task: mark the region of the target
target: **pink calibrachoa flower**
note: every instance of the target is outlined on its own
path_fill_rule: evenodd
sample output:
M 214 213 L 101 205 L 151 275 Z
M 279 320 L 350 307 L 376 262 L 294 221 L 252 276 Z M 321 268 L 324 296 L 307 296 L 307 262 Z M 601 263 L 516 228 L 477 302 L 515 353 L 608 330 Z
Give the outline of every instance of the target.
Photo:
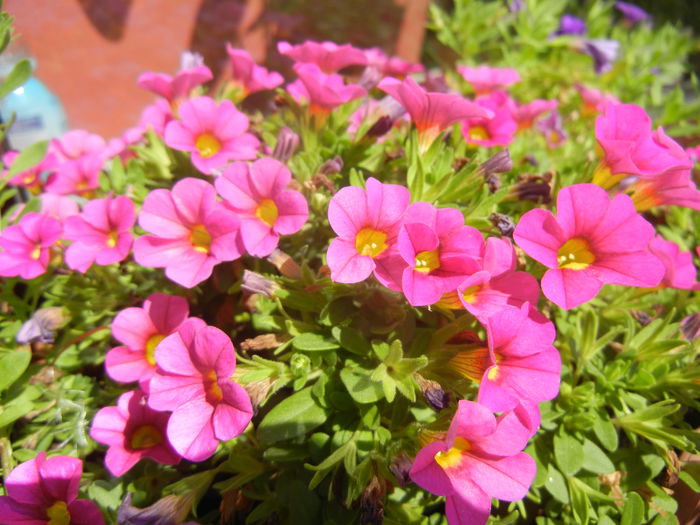
M 348 102 L 367 95 L 367 91 L 361 86 L 354 84 L 345 84 L 343 77 L 337 74 L 327 74 L 322 72 L 317 65 L 304 63 L 295 64 L 294 69 L 299 79 L 288 85 L 287 90 L 298 103 L 308 102 L 311 112 L 325 115 L 333 109 Z
M 67 195 L 71 194 L 89 197 L 93 190 L 99 187 L 99 176 L 104 163 L 103 157 L 97 155 L 89 154 L 83 156 L 76 160 L 72 160 L 66 161 L 58 165 L 48 178 L 44 188 L 46 192 L 61 195 Z
M 605 111 L 606 106 L 612 104 L 616 105 L 621 103 L 617 98 L 610 94 L 576 83 L 574 86 L 583 100 L 583 107 L 582 112 L 583 116 L 593 116 Z
M 221 168 L 231 160 L 250 160 L 256 158 L 260 144 L 258 138 L 247 132 L 249 125 L 249 120 L 243 113 L 237 110 L 233 103 L 228 100 L 223 100 L 218 103 L 212 98 L 202 96 L 184 101 L 178 108 L 179 120 L 170 121 L 165 127 L 164 140 L 167 145 L 177 150 L 190 152 L 192 162 L 196 168 L 205 174 L 211 174 L 213 169 Z
M 216 190 L 226 201 L 241 220 L 240 237 L 247 252 L 254 256 L 263 257 L 269 255 L 277 246 L 280 235 L 289 235 L 299 231 L 308 218 L 308 206 L 305 198 L 300 192 L 286 188 L 291 180 L 291 172 L 280 162 L 272 158 L 264 158 L 256 161 L 250 165 L 242 162 L 232 163 L 215 182 Z
M 230 44 L 226 43 L 226 50 L 230 60 L 233 82 L 240 86 L 245 95 L 264 90 L 272 90 L 284 83 L 284 78 L 279 73 L 269 71 L 264 67 L 256 64 L 252 57 L 246 50 L 233 48 Z
M 470 401 L 460 400 L 455 414 L 445 438 L 428 444 L 419 451 L 410 470 L 410 477 L 418 485 L 434 494 L 446 497 L 446 514 L 449 525 L 484 525 L 489 517 L 492 497 L 507 501 L 517 501 L 525 496 L 536 474 L 536 465 L 533 459 L 522 451 L 530 436 L 530 432 L 513 412 L 505 413 L 497 419 L 487 407 Z
M 174 118 L 172 111 L 172 109 L 166 100 L 158 98 L 153 104 L 148 106 L 142 111 L 139 122 L 139 127 L 143 129 L 145 133 L 150 127 L 157 136 L 163 137 L 166 125 Z
M 422 64 L 409 62 L 396 56 L 389 57 L 381 48 L 376 47 L 365 49 L 364 52 L 369 66 L 375 68 L 383 75 L 399 78 L 403 78 L 411 73 L 424 71 L 425 67 Z
M 177 332 L 164 339 L 156 350 L 157 371 L 151 382 L 148 403 L 150 407 L 156 410 L 173 412 L 167 426 L 167 436 L 174 449 L 185 458 L 191 461 L 203 461 L 215 453 L 219 441 L 227 441 L 241 434 L 248 425 L 252 417 L 252 405 L 246 390 L 231 380 L 236 364 L 234 348 L 228 336 L 218 328 L 207 326 L 199 319 L 191 319 L 182 324 Z
M 284 40 L 277 43 L 277 48 L 280 53 L 289 57 L 297 63 L 314 64 L 322 71 L 327 74 L 334 73 L 350 65 L 358 65 L 362 66 L 367 65 L 368 62 L 364 51 L 349 44 L 340 45 L 329 41 L 321 42 L 307 41 L 302 44 L 296 45 L 292 45 Z
M 64 224 L 64 238 L 73 242 L 65 252 L 65 259 L 68 267 L 84 274 L 93 263 L 103 266 L 111 264 L 124 260 L 128 255 L 134 238 L 130 231 L 135 221 L 134 206 L 130 199 L 124 196 L 118 196 L 114 198 L 96 199 L 88 202 L 80 215 L 68 217 Z
M 34 458 L 19 465 L 8 474 L 5 483 L 6 496 L 0 496 L 0 515 L 3 525 L 104 525 L 105 521 L 97 505 L 89 500 L 77 499 L 82 471 L 82 460 L 67 456 L 56 456 L 47 459 L 46 453 L 42 451 Z
M 8 184 L 23 187 L 35 194 L 41 193 L 43 184 L 42 175 L 45 172 L 54 170 L 59 163 L 55 155 L 48 152 L 44 159 L 32 168 L 14 175 L 8 182 Z M 9 170 L 17 157 L 19 153 L 15 151 L 9 151 L 2 156 L 3 165 Z M 6 177 L 8 171 L 4 171 L 3 177 Z
M 126 383 L 138 381 L 144 391 L 148 392 L 150 381 L 156 370 L 155 350 L 162 340 L 176 331 L 189 316 L 189 306 L 185 298 L 159 293 L 153 293 L 145 300 L 142 307 L 131 307 L 118 312 L 112 324 L 112 336 L 124 345 L 112 349 L 106 354 L 105 365 L 107 373 L 113 380 Z
M 545 113 L 555 110 L 558 106 L 559 102 L 555 100 L 536 99 L 526 104 L 518 105 L 514 108 L 513 116 L 518 125 L 518 129 L 524 129 L 531 128 L 537 119 L 539 117 Z
M 238 243 L 239 220 L 235 213 L 227 209 L 223 203 L 216 201 L 216 191 L 212 185 L 200 179 L 186 178 L 177 182 L 171 190 L 156 189 L 146 197 L 138 220 L 140 227 L 153 234 L 140 237 L 134 242 L 134 258 L 138 264 L 150 267 L 164 267 L 166 276 L 183 287 L 191 288 L 209 277 L 214 266 L 224 261 L 231 261 L 240 257 L 241 253 Z
M 417 129 L 421 151 L 425 151 L 433 142 L 442 131 L 456 122 L 471 118 L 490 119 L 494 114 L 489 110 L 456 94 L 429 92 L 425 90 L 409 77 L 402 82 L 394 78 L 385 78 L 378 84 L 379 88 L 401 103 L 410 115 Z
M 515 242 L 531 257 L 550 268 L 543 276 L 541 284 L 544 296 L 566 310 L 584 303 L 596 296 L 603 284 L 649 287 L 657 286 L 664 275 L 663 263 L 649 251 L 648 246 L 654 235 L 654 227 L 635 211 L 633 202 L 627 195 L 618 194 L 611 200 L 606 191 L 593 184 L 579 184 L 563 188 L 557 196 L 557 217 L 547 210 L 535 209 L 524 214 L 514 232 Z
M 168 100 L 171 104 L 179 99 L 183 99 L 187 97 L 192 89 L 209 81 L 213 78 L 212 73 L 208 67 L 202 65 L 191 68 L 182 69 L 176 73 L 174 77 L 170 75 L 160 73 L 146 72 L 140 75 L 137 81 L 138 86 L 147 90 Z
M 49 193 L 42 193 L 39 197 L 41 204 L 41 213 L 48 216 L 63 222 L 69 217 L 81 213 L 77 202 L 71 197 Z
M 75 160 L 85 156 L 92 156 L 105 157 L 106 142 L 103 137 L 96 134 L 90 133 L 84 130 L 77 129 L 66 132 L 60 139 L 52 139 L 49 151 L 62 161 Z
M 17 276 L 27 280 L 32 279 L 44 273 L 47 269 L 50 257 L 50 248 L 61 236 L 63 228 L 59 221 L 46 215 L 37 213 L 28 213 L 20 219 L 19 223 L 5 228 L 0 234 L 0 246 L 3 250 L 0 254 L 0 276 L 7 277 Z
M 475 102 L 480 106 L 492 112 L 492 117 L 487 119 L 483 118 L 466 119 L 462 126 L 462 133 L 467 143 L 488 147 L 509 145 L 514 139 L 514 135 L 517 129 L 517 123 L 514 118 L 515 103 L 505 91 L 496 91 L 491 94 L 479 97 Z
M 700 289 L 700 285 L 696 279 L 697 271 L 693 263 L 693 257 L 691 251 L 681 251 L 680 247 L 674 242 L 666 240 L 658 234 L 649 245 L 650 251 L 662 261 L 666 271 L 660 285 L 678 289 Z
M 645 211 L 651 208 L 662 205 L 672 205 L 685 207 L 700 211 L 700 193 L 691 177 L 691 170 L 673 170 L 651 177 L 639 178 L 627 187 L 625 191 L 629 192 L 638 211 Z
M 462 212 L 452 208 L 439 209 L 426 202 L 415 202 L 406 209 L 404 222 L 397 239 L 398 250 L 404 266 L 401 278 L 400 286 L 409 303 L 414 306 L 430 305 L 440 300 L 441 295 L 455 291 L 467 276 L 479 271 L 479 261 L 484 240 L 479 231 L 465 224 Z
M 111 406 L 100 409 L 94 416 L 90 432 L 90 436 L 96 441 L 109 447 L 105 456 L 105 465 L 113 476 L 122 476 L 142 459 L 149 458 L 164 465 L 176 465 L 181 458 L 168 442 L 165 435 L 170 414 L 156 411 L 147 406 L 144 392 L 133 390 L 120 395 L 116 406 Z
M 465 81 L 470 83 L 478 95 L 490 93 L 495 90 L 509 86 L 518 82 L 521 80 L 520 74 L 514 68 L 499 68 L 484 65 L 476 67 L 462 66 L 457 67 L 457 71 L 461 74 Z
M 391 279 L 391 268 L 385 267 L 384 263 L 390 260 L 390 255 L 396 251 L 396 240 L 410 197 L 408 189 L 402 186 L 391 184 L 384 184 L 371 176 L 366 182 L 366 190 L 352 185 L 340 189 L 331 199 L 328 209 L 328 219 L 331 227 L 338 236 L 331 241 L 326 256 L 327 263 L 331 272 L 331 279 L 336 282 L 349 283 L 361 282 L 374 273 L 380 282 L 386 285 Z

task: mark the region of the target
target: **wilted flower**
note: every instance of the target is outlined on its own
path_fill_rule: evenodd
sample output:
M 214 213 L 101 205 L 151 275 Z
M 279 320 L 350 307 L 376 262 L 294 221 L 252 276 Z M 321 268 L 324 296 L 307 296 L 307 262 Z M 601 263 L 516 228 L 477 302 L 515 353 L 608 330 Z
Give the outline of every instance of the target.
M 65 318 L 62 307 L 48 307 L 36 310 L 29 320 L 24 322 L 17 333 L 15 339 L 18 344 L 26 345 L 34 342 L 45 343 L 54 343 L 54 332 L 65 322 Z

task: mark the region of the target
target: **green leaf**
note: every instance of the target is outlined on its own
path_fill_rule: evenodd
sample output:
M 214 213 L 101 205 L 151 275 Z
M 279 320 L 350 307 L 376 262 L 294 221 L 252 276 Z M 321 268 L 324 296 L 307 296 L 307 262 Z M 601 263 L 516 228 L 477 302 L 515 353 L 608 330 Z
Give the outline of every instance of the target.
M 620 525 L 640 525 L 643 523 L 645 510 L 645 504 L 642 498 L 635 491 L 628 494 L 624 504 Z
M 269 444 L 303 435 L 324 423 L 327 418 L 326 410 L 321 406 L 313 395 L 310 386 L 285 399 L 273 408 L 264 418 L 258 428 L 258 437 L 264 442 Z
M 351 396 L 356 402 L 364 404 L 367 403 L 375 403 L 384 397 L 383 382 L 373 381 L 371 378 L 373 371 L 358 367 L 341 369 L 340 376 L 341 380 Z
M 569 488 L 572 508 L 577 524 L 585 525 L 589 524 L 590 514 L 589 508 L 590 504 L 587 495 L 580 489 L 576 478 L 569 478 Z
M 29 60 L 25 58 L 16 63 L 12 70 L 0 85 L 0 98 L 3 98 L 16 89 L 24 84 L 31 75 L 32 71 L 31 64 Z
M 564 431 L 563 426 L 558 433 L 554 436 L 554 452 L 556 463 L 564 474 L 570 476 L 576 474 L 581 468 L 583 464 L 583 444 L 570 434 Z
M 292 344 L 295 349 L 302 351 L 313 351 L 311 352 L 333 350 L 341 347 L 337 343 L 329 340 L 319 334 L 306 332 L 298 335 L 292 340 Z
M 584 439 L 583 446 L 583 460 L 582 467 L 591 472 L 599 474 L 607 474 L 615 471 L 615 466 L 602 449 L 588 439 Z
M 602 445 L 608 450 L 613 452 L 618 449 L 618 434 L 615 426 L 606 416 L 602 416 L 593 427 L 594 433 Z
M 566 481 L 563 475 L 551 464 L 549 464 L 545 486 L 546 488 L 556 499 L 565 504 L 570 502 L 568 489 Z
M 24 373 L 30 364 L 32 353 L 28 350 L 17 350 L 11 352 L 0 354 L 0 392 L 6 389 Z
M 700 464 L 694 463 L 690 463 L 683 467 L 683 469 L 679 474 L 679 478 L 692 490 L 697 493 L 700 493 Z
M 10 179 L 17 174 L 28 170 L 40 163 L 45 156 L 47 151 L 49 142 L 47 141 L 42 141 L 31 145 L 21 151 L 12 164 L 6 176 L 6 179 Z
M 354 354 L 361 355 L 365 355 L 369 352 L 370 347 L 360 331 L 354 328 L 348 327 L 334 326 L 331 331 L 333 336 L 344 349 Z

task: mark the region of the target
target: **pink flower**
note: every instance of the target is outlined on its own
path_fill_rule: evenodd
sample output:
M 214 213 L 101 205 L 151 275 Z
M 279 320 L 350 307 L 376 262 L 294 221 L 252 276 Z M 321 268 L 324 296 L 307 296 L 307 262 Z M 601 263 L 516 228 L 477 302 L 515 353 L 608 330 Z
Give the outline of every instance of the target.
M 421 150 L 425 151 L 433 142 L 439 133 L 456 122 L 471 118 L 478 118 L 489 119 L 494 115 L 491 111 L 458 95 L 445 93 L 427 92 L 409 77 L 402 82 L 393 78 L 386 78 L 379 83 L 379 88 L 401 103 L 410 115 L 417 129 Z
M 496 68 L 489 66 L 484 65 L 476 67 L 462 66 L 457 67 L 457 71 L 461 74 L 464 79 L 471 84 L 475 91 L 478 95 L 489 93 L 497 89 L 503 88 L 519 82 L 521 78 L 517 70 L 510 68 Z
M 299 63 L 294 65 L 294 70 L 300 78 L 287 86 L 287 90 L 298 103 L 307 102 L 310 106 L 312 113 L 326 114 L 333 109 L 352 100 L 366 96 L 367 92 L 363 87 L 353 84 L 346 85 L 341 75 L 324 73 L 314 64 Z
M 166 427 L 170 414 L 155 411 L 147 406 L 145 393 L 139 391 L 129 391 L 120 396 L 116 406 L 102 408 L 95 414 L 89 435 L 96 441 L 109 447 L 105 456 L 105 465 L 113 476 L 122 476 L 143 458 L 150 458 L 159 463 L 169 465 L 177 464 L 180 458 L 165 437 Z
M 248 118 L 234 107 L 232 102 L 224 99 L 219 103 L 208 97 L 198 97 L 184 101 L 178 108 L 179 120 L 174 120 L 165 125 L 164 140 L 167 145 L 177 150 L 190 152 L 192 162 L 197 169 L 206 174 L 211 174 L 213 169 L 222 168 L 229 160 L 245 160 L 254 159 L 257 155 L 260 144 L 257 138 L 247 132 L 249 124 Z
M 99 177 L 104 161 L 102 157 L 97 155 L 87 154 L 75 160 L 69 160 L 62 163 L 56 167 L 54 172 L 50 174 L 45 185 L 45 192 L 61 195 L 67 195 L 71 194 L 89 197 L 93 190 L 99 187 Z
M 42 188 L 43 182 L 41 176 L 45 172 L 54 170 L 58 163 L 56 156 L 48 152 L 44 159 L 36 165 L 28 170 L 15 174 L 8 182 L 8 184 L 24 187 L 34 194 L 40 193 Z M 2 156 L 3 165 L 9 170 L 17 157 L 19 153 L 15 151 L 9 151 Z M 7 170 L 2 176 L 7 177 Z
M 692 160 L 696 163 L 699 161 L 700 157 L 700 145 L 696 145 L 696 146 L 688 148 L 685 149 L 686 153 L 689 157 Z
M 574 86 L 579 93 L 583 100 L 583 108 L 582 112 L 584 116 L 592 116 L 604 112 L 607 106 L 611 104 L 617 105 L 621 103 L 617 98 L 610 94 L 576 83 Z
M 662 205 L 672 205 L 690 208 L 696 210 L 700 210 L 700 193 L 691 177 L 691 170 L 674 170 L 651 177 L 639 178 L 625 189 L 631 193 L 632 199 L 638 211 L 645 211 L 651 208 Z
M 665 269 L 665 274 L 660 285 L 678 289 L 700 289 L 699 284 L 696 280 L 696 269 L 693 263 L 693 257 L 691 252 L 687 251 L 681 251 L 678 245 L 671 241 L 666 240 L 658 234 L 649 244 L 650 251 L 660 259 L 664 265 Z
M 133 307 L 124 309 L 117 314 L 112 324 L 112 336 L 125 345 L 113 348 L 106 354 L 105 365 L 107 373 L 113 380 L 126 383 L 138 381 L 144 391 L 148 392 L 150 381 L 156 370 L 155 350 L 163 339 L 177 330 L 189 316 L 189 306 L 185 298 L 159 293 L 153 293 L 145 300 L 141 308 Z
M 54 139 L 51 141 L 49 151 L 54 154 L 58 159 L 63 161 L 79 159 L 84 156 L 95 156 L 105 158 L 106 141 L 100 136 L 83 130 L 77 129 L 66 132 L 60 139 Z
M 151 382 L 148 403 L 150 407 L 156 410 L 173 412 L 167 426 L 167 436 L 174 449 L 185 458 L 191 461 L 202 461 L 214 454 L 219 441 L 230 440 L 243 432 L 252 418 L 252 407 L 250 399 L 245 390 L 230 379 L 236 364 L 233 345 L 227 335 L 218 329 L 190 319 L 181 326 L 176 333 L 165 338 L 156 349 L 157 372 Z
M 65 220 L 64 231 L 64 238 L 73 242 L 66 251 L 65 258 L 68 267 L 84 274 L 93 263 L 104 266 L 124 260 L 128 256 L 134 235 L 129 231 L 133 226 L 135 221 L 134 204 L 126 196 L 118 196 L 114 198 L 98 199 L 87 202 L 81 215 L 70 216 Z
M 425 71 L 423 64 L 412 63 L 395 56 L 389 57 L 381 48 L 376 47 L 364 50 L 365 56 L 370 67 L 374 67 L 383 75 L 399 78 L 403 78 L 411 73 Z
M 516 106 L 514 112 L 513 116 L 518 125 L 518 129 L 524 129 L 532 127 L 536 119 L 543 114 L 555 110 L 558 106 L 558 101 L 556 100 L 536 99 L 526 104 Z
M 444 293 L 452 292 L 470 275 L 480 270 L 478 261 L 483 243 L 483 239 L 479 231 L 464 224 L 464 217 L 459 210 L 451 208 L 438 209 L 427 202 L 415 202 L 406 209 L 404 223 L 398 235 L 397 245 L 400 256 L 404 262 L 404 268 L 401 277 L 401 288 L 409 303 L 414 306 L 430 305 L 438 301 Z
M 328 219 L 331 227 L 338 236 L 331 241 L 326 256 L 327 263 L 331 271 L 331 279 L 336 282 L 353 283 L 363 281 L 373 273 L 384 284 L 391 280 L 391 272 L 383 264 L 395 249 L 396 238 L 407 206 L 411 196 L 405 187 L 391 184 L 384 184 L 371 176 L 366 182 L 366 190 L 352 185 L 340 189 L 331 199 L 328 209 Z
M 654 229 L 644 218 L 635 211 L 632 201 L 627 195 L 618 194 L 611 200 L 604 190 L 594 184 L 579 184 L 562 188 L 557 199 L 557 217 L 547 210 L 539 209 L 531 210 L 522 217 L 514 232 L 514 240 L 528 255 L 550 268 L 543 276 L 541 284 L 544 295 L 553 302 L 564 309 L 569 309 L 584 303 L 596 296 L 604 283 L 630 286 L 653 287 L 659 284 L 664 274 L 663 265 L 659 259 L 648 251 L 648 245 L 654 235 Z
M 254 256 L 263 257 L 269 255 L 277 246 L 280 235 L 289 235 L 299 231 L 308 218 L 308 205 L 303 195 L 298 191 L 286 189 L 291 180 L 291 173 L 280 161 L 270 158 L 256 160 L 252 165 L 241 162 L 232 163 L 215 182 L 216 189 L 236 213 L 241 221 L 240 236 L 247 252 Z
M 211 80 L 214 77 L 208 67 L 202 66 L 179 70 L 174 77 L 166 74 L 148 72 L 141 74 L 136 83 L 142 88 L 152 92 L 166 99 L 171 103 L 179 99 L 183 99 L 187 97 L 192 89 Z
M 272 90 L 284 83 L 284 79 L 278 72 L 271 72 L 261 66 L 257 65 L 249 53 L 243 49 L 236 49 L 227 43 L 226 48 L 230 60 L 232 72 L 232 79 L 236 83 L 244 90 L 245 95 L 264 90 Z
M 41 213 L 58 220 L 62 222 L 69 217 L 80 213 L 79 207 L 76 201 L 69 197 L 48 193 L 42 193 L 39 197 L 41 204 Z
M 446 496 L 446 516 L 451 525 L 481 525 L 486 523 L 490 513 L 491 497 L 507 501 L 517 501 L 525 496 L 536 474 L 536 464 L 530 456 L 521 451 L 529 439 L 529 431 L 512 411 L 496 419 L 488 408 L 470 401 L 461 400 L 444 440 L 437 440 L 425 446 L 418 452 L 410 471 L 411 479 L 421 487 L 437 495 Z
M 42 451 L 34 458 L 19 465 L 8 474 L 5 483 L 6 496 L 0 496 L 0 515 L 3 525 L 104 525 L 104 519 L 97 505 L 89 500 L 77 499 L 82 471 L 82 463 L 80 459 L 66 456 L 57 456 L 46 459 L 46 453 Z
M 163 99 L 157 99 L 154 103 L 144 108 L 139 121 L 139 126 L 144 130 L 144 134 L 150 127 L 157 136 L 163 137 L 166 125 L 174 118 L 170 105 Z
M 0 246 L 3 250 L 0 254 L 0 276 L 7 277 L 18 276 L 26 280 L 32 279 L 46 272 L 50 257 L 50 248 L 60 238 L 62 231 L 61 223 L 55 219 L 39 213 L 28 213 L 20 219 L 18 224 L 6 227 L 0 234 Z
M 485 96 L 479 97 L 475 102 L 480 106 L 492 112 L 492 118 L 478 118 L 465 120 L 462 126 L 462 133 L 467 143 L 488 147 L 509 145 L 514 139 L 514 134 L 517 129 L 517 124 L 512 115 L 516 105 L 505 91 L 497 91 Z
M 358 65 L 362 66 L 367 65 L 367 59 L 363 50 L 356 48 L 349 44 L 339 45 L 329 41 L 321 42 L 307 41 L 302 44 L 296 45 L 292 45 L 284 40 L 277 43 L 277 48 L 280 53 L 289 57 L 296 62 L 315 65 L 322 71 L 327 74 L 334 73 L 350 65 Z
M 202 180 L 191 178 L 186 178 L 177 182 L 171 191 L 164 189 L 153 190 L 145 199 L 139 218 L 139 226 L 153 234 L 140 237 L 134 242 L 134 258 L 138 264 L 151 267 L 164 267 L 166 276 L 183 287 L 191 288 L 209 277 L 215 265 L 238 258 L 241 253 L 237 240 L 240 221 L 237 216 L 216 199 L 216 192 L 213 186 Z

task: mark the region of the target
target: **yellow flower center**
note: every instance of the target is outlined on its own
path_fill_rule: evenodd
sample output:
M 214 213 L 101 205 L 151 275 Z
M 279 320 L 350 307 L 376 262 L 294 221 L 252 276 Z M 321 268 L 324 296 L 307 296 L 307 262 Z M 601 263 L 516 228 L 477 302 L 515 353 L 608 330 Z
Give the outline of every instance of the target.
M 364 228 L 356 234 L 356 240 L 355 245 L 359 254 L 365 256 L 369 256 L 373 258 L 378 256 L 387 249 L 386 240 L 386 233 L 370 228 Z
M 458 436 L 455 439 L 454 445 L 449 450 L 436 453 L 434 457 L 435 461 L 444 469 L 452 468 L 457 466 L 461 463 L 463 454 L 471 449 L 471 446 L 469 442 L 463 438 Z
M 71 521 L 71 516 L 69 512 L 65 501 L 56 501 L 46 510 L 46 514 L 49 519 L 48 525 L 70 525 Z
M 439 253 L 437 249 L 416 253 L 414 270 L 423 273 L 429 273 L 434 270 L 440 268 Z
M 490 138 L 488 131 L 482 126 L 473 126 L 469 128 L 468 136 L 472 140 L 486 140 Z
M 461 351 L 448 362 L 454 370 L 461 375 L 477 383 L 481 382 L 483 375 L 487 368 L 491 365 L 489 352 L 488 348 L 483 347 L 467 351 Z
M 108 235 L 107 242 L 106 240 L 106 244 L 109 248 L 113 248 L 117 245 L 118 237 L 118 232 L 111 230 Z
M 462 296 L 464 300 L 467 304 L 474 304 L 477 300 L 476 294 L 480 291 L 482 285 L 474 285 L 467 288 L 462 292 Z
M 218 383 L 218 379 L 215 371 L 211 369 L 205 376 L 205 390 L 209 401 L 215 403 L 221 402 L 223 398 L 223 394 L 221 389 Z
M 137 450 L 149 448 L 153 447 L 159 444 L 163 441 L 163 436 L 159 429 L 151 425 L 143 425 L 136 428 L 132 434 L 129 445 L 130 445 L 131 449 Z
M 221 144 L 215 136 L 209 133 L 202 133 L 196 139 L 195 146 L 201 157 L 208 158 L 218 153 L 221 149 Z
M 594 170 L 592 182 L 597 185 L 605 189 L 610 189 L 627 176 L 627 174 L 621 173 L 614 174 L 613 175 L 608 165 L 604 161 L 600 161 L 595 170 Z
M 145 349 L 147 362 L 154 367 L 156 365 L 155 356 L 155 351 L 158 345 L 165 337 L 165 335 L 159 334 L 154 334 L 147 340 Z
M 34 249 L 31 251 L 30 256 L 32 259 L 37 260 L 40 258 L 41 254 L 41 246 L 39 245 L 35 245 Z
M 195 250 L 204 253 L 209 253 L 210 249 L 211 241 L 211 236 L 203 225 L 196 225 L 192 227 L 190 236 L 190 240 Z
M 256 217 L 262 221 L 265 225 L 272 227 L 275 223 L 278 217 L 278 209 L 274 201 L 270 199 L 263 199 L 260 203 L 255 212 Z
M 595 256 L 591 250 L 588 241 L 582 238 L 576 237 L 565 242 L 559 250 L 557 256 L 558 268 L 563 269 L 582 270 L 586 268 L 595 261 Z

